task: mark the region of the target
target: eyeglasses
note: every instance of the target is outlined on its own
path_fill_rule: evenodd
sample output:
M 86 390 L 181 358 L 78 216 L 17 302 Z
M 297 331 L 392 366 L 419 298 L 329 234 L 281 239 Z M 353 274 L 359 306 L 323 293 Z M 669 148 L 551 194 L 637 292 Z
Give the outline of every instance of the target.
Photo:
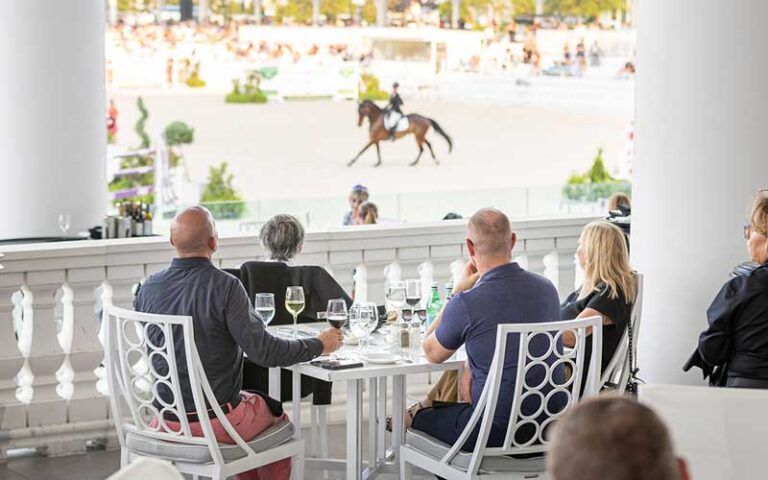
M 743 228 L 744 239 L 749 239 L 751 236 L 752 231 L 754 231 L 761 235 L 768 236 L 764 233 L 753 228 L 754 227 L 750 224 L 751 225 L 744 225 Z

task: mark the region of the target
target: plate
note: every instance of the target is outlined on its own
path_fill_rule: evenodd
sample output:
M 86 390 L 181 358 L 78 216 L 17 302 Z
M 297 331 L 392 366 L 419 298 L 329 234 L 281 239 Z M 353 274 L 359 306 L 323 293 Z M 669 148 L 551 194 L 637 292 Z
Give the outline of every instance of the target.
M 378 364 L 390 364 L 397 363 L 401 358 L 400 356 L 395 354 L 382 352 L 380 353 L 375 353 L 374 352 L 365 354 L 363 358 L 369 363 Z

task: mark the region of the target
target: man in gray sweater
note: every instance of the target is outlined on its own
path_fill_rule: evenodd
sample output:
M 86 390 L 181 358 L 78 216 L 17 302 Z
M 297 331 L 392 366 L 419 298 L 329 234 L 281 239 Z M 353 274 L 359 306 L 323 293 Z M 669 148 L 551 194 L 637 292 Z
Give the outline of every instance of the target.
M 283 418 L 274 416 L 265 399 L 260 396 L 240 391 L 242 382 L 243 351 L 251 361 L 266 367 L 287 366 L 310 360 L 320 355 L 333 352 L 341 346 L 342 336 L 338 329 L 328 329 L 320 332 L 315 339 L 291 340 L 276 337 L 267 332 L 262 321 L 252 307 L 245 290 L 237 279 L 214 266 L 210 258 L 217 248 L 218 237 L 213 219 L 209 211 L 202 206 L 187 208 L 177 215 L 171 226 L 171 243 L 177 252 L 169 267 L 149 277 L 138 293 L 134 304 L 137 311 L 156 314 L 187 315 L 193 318 L 195 342 L 207 377 L 217 401 L 238 433 L 247 441 Z M 189 382 L 181 329 L 174 329 L 174 336 L 182 397 L 194 433 L 202 435 L 194 410 L 194 403 Z M 288 478 L 290 474 L 290 460 L 285 460 L 258 470 L 260 478 Z M 218 440 L 225 443 L 234 443 L 215 417 L 212 422 Z M 153 362 L 154 370 L 164 370 L 167 366 Z M 162 397 L 171 393 L 159 389 L 158 394 Z M 162 362 L 162 356 L 154 356 L 153 360 Z M 163 344 L 158 338 L 152 343 Z M 207 413 L 213 418 L 213 409 Z

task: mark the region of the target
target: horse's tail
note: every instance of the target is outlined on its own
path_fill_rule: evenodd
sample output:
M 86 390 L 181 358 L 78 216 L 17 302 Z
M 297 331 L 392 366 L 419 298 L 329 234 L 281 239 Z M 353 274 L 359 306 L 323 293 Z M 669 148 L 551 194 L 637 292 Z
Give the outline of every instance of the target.
M 450 136 L 446 133 L 436 121 L 430 118 L 429 121 L 431 125 L 439 135 L 440 135 L 447 141 L 449 148 L 449 154 L 452 150 L 452 140 Z

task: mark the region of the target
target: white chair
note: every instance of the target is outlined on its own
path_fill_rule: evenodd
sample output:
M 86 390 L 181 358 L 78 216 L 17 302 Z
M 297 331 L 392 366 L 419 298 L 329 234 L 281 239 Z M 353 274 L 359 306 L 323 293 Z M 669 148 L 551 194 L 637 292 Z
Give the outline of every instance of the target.
M 630 365 L 629 348 L 629 328 L 624 332 L 616 350 L 611 360 L 602 374 L 599 390 L 606 388 L 611 391 L 621 394 L 625 392 L 631 369 L 635 365 Z M 630 318 L 630 324 L 632 332 L 632 358 L 635 360 L 631 363 L 636 363 L 637 355 L 637 343 L 639 336 L 642 312 L 643 290 L 643 274 L 636 274 L 636 294 Z
M 452 447 L 421 432 L 409 430 L 406 435 L 406 444 L 401 447 L 400 456 L 401 479 L 412 479 L 412 465 L 420 467 L 435 475 L 448 479 L 497 478 L 514 479 L 543 478 L 545 469 L 543 456 L 527 459 L 511 458 L 510 455 L 543 454 L 548 448 L 552 424 L 583 397 L 596 394 L 599 380 L 599 367 L 601 363 L 602 327 L 600 316 L 574 320 L 534 324 L 503 324 L 498 327 L 494 356 L 483 391 L 467 426 Z M 519 347 L 513 399 L 505 440 L 501 447 L 486 447 L 499 395 L 509 334 L 518 335 Z M 526 385 L 525 376 L 534 368 L 543 369 L 547 376 L 540 385 Z M 575 348 L 566 351 L 556 347 L 566 330 L 573 332 L 576 338 Z M 473 452 L 462 452 L 460 449 L 482 418 L 478 437 Z M 585 389 L 581 391 L 585 360 L 586 341 L 592 341 L 592 351 Z M 530 347 L 535 337 L 546 338 L 549 344 L 546 352 L 531 352 Z M 553 378 L 553 372 L 568 365 L 573 373 L 563 384 Z M 550 411 L 549 402 L 556 395 L 563 395 L 566 400 L 564 408 L 557 412 Z M 536 432 L 523 442 L 517 436 L 522 427 L 533 428 Z M 528 416 L 521 411 L 524 402 L 531 402 L 538 406 L 536 411 Z M 587 335 L 587 328 L 592 328 L 592 335 Z
M 191 474 L 195 479 L 199 476 L 222 479 L 287 458 L 293 458 L 293 478 L 302 479 L 304 463 L 304 442 L 294 439 L 294 426 L 288 419 L 277 423 L 246 443 L 236 431 L 217 402 L 205 375 L 195 343 L 192 318 L 188 316 L 154 315 L 136 312 L 110 306 L 106 311 L 106 364 L 112 410 L 121 447 L 121 466 L 125 468 L 134 458 L 153 457 L 171 461 L 180 472 Z M 176 353 L 184 355 L 189 382 L 203 435 L 199 437 L 191 434 L 190 423 L 182 401 L 180 386 L 180 373 Z M 235 445 L 219 444 L 216 440 L 207 409 L 207 402 L 228 434 L 235 441 Z M 184 345 L 177 345 L 171 333 L 182 329 Z M 152 362 L 161 359 L 167 367 L 158 372 Z M 170 418 L 178 428 L 165 422 Z

